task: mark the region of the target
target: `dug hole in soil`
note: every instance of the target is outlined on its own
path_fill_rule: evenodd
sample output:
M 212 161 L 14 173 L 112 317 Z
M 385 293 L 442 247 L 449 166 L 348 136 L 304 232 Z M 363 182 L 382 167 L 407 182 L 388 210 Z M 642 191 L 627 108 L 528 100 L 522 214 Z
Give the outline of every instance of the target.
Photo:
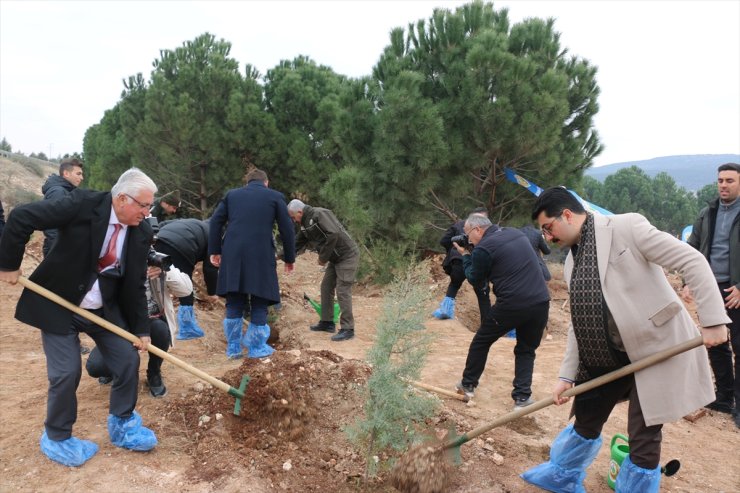
M 279 267 L 283 306 L 271 328 L 279 334 L 275 353 L 267 359 L 227 361 L 221 321 L 225 310 L 222 303 L 196 302 L 196 315 L 206 337 L 177 343 L 170 353 L 236 388 L 245 374 L 251 376 L 239 416 L 233 415 L 234 398 L 166 362 L 162 372 L 169 393 L 162 399 L 153 399 L 144 384 L 147 356 L 142 356 L 138 410 L 146 424 L 156 432 L 160 444 L 148 454 L 128 451 L 111 446 L 106 427 L 109 388 L 84 374 L 78 390 L 78 419 L 74 429 L 75 436 L 95 441 L 100 447 L 98 454 L 81 468 L 66 468 L 50 461 L 38 450 L 45 414 L 47 379 L 39 332 L 14 320 L 13 311 L 22 288 L 0 283 L 0 418 L 0 491 L 230 492 L 307 491 L 340 492 L 392 492 L 387 470 L 363 484 L 365 453 L 352 447 L 342 429 L 363 415 L 363 390 L 371 371 L 364 359 L 375 338 L 375 322 L 382 311 L 382 289 L 372 286 L 357 286 L 353 295 L 357 337 L 335 344 L 326 333 L 309 332 L 308 328 L 318 317 L 302 298 L 304 292 L 317 299 L 322 273 L 315 254 L 305 254 L 298 259 L 294 273 L 286 276 Z M 551 441 L 567 423 L 569 407 L 549 407 L 495 429 L 461 446 L 461 463 L 450 468 L 446 492 L 540 492 L 520 479 L 517 474 L 547 459 Z M 678 458 L 683 466 L 675 476 L 662 479 L 662 492 L 740 492 L 740 435 L 728 415 L 707 412 L 693 421 L 685 419 L 664 426 L 662 462 Z M 514 339 L 502 338 L 491 349 L 485 372 L 471 404 L 441 396 L 438 413 L 424 425 L 439 439 L 452 430 L 459 435 L 511 411 Z M 456 319 L 440 321 L 429 318 L 425 328 L 436 337 L 420 380 L 425 383 L 452 390 L 463 369 L 468 346 L 478 323 L 477 302 L 467 283 L 458 296 Z M 533 383 L 534 399 L 546 399 L 554 382 L 564 350 L 569 315 L 561 269 L 554 264 L 548 340 L 543 340 L 537 354 Z M 610 455 L 608 443 L 615 433 L 626 434 L 626 404 L 617 405 L 603 432 L 604 444 L 584 483 L 588 492 L 610 493 L 605 481 Z M 429 314 L 445 294 L 447 279 L 439 267 L 441 257 L 427 260 L 431 272 Z M 23 275 L 29 275 L 40 260 L 40 235 L 34 235 L 23 264 Z M 83 334 L 82 343 L 90 346 L 94 343 Z M 196 272 L 195 283 L 201 289 L 201 278 Z

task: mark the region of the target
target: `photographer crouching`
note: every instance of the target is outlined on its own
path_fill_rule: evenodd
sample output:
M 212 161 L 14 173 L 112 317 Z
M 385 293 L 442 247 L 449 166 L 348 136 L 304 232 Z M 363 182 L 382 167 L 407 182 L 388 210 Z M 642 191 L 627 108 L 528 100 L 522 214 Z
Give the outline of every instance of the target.
M 146 294 L 150 324 L 151 343 L 163 351 L 167 351 L 172 346 L 177 328 L 175 312 L 172 299 L 172 295 L 180 297 L 189 295 L 192 291 L 192 282 L 189 276 L 173 266 L 169 256 L 156 251 L 151 246 L 147 259 L 147 273 Z M 162 358 L 149 353 L 149 358 L 147 370 L 147 384 L 151 395 L 156 398 L 165 396 L 167 392 L 166 387 L 163 382 L 161 372 Z M 91 377 L 97 378 L 101 384 L 107 384 L 113 381 L 113 377 L 100 352 L 96 347 L 91 351 L 86 364 L 86 370 Z M 153 241 L 156 241 L 157 225 L 156 217 L 147 219 L 155 233 Z

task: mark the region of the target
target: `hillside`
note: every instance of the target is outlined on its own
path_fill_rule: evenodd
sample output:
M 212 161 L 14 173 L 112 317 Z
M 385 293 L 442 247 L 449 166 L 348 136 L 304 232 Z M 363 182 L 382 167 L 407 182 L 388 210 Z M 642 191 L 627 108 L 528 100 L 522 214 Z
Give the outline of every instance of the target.
M 7 214 L 14 205 L 25 203 L 42 198 L 41 187 L 49 175 L 58 173 L 58 165 L 51 163 L 46 164 L 42 161 L 28 158 L 23 159 L 0 157 L 0 198 Z
M 616 163 L 587 170 L 585 174 L 603 182 L 606 177 L 624 168 L 635 166 L 639 167 L 651 178 L 662 172 L 666 172 L 670 174 L 678 185 L 690 191 L 697 191 L 707 184 L 714 183 L 716 179 L 717 167 L 721 164 L 728 162 L 740 163 L 740 154 L 714 154 L 712 155 L 683 155 L 659 157 L 646 160 Z

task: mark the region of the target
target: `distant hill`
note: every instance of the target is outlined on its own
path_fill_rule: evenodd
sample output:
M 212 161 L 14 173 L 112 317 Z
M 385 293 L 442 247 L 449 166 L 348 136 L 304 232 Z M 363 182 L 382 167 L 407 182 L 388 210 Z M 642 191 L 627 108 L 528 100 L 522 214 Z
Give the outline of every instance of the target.
M 684 155 L 660 157 L 647 160 L 617 163 L 589 169 L 584 173 L 602 182 L 608 176 L 624 168 L 635 166 L 639 167 L 651 178 L 662 172 L 667 172 L 675 181 L 677 185 L 691 191 L 696 191 L 708 184 L 716 182 L 717 172 L 717 167 L 721 164 L 728 162 L 740 163 L 740 154 L 716 154 L 714 155 Z

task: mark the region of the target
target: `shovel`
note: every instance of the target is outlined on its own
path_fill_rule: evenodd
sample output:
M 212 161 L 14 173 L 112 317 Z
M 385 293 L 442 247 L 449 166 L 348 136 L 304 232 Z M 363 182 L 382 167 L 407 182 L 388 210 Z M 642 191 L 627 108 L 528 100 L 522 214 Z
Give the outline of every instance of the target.
M 417 447 L 399 459 L 392 475 L 393 485 L 401 491 L 415 491 L 423 493 L 429 491 L 439 491 L 438 487 L 446 482 L 443 471 L 438 471 L 436 475 L 433 469 L 437 469 L 436 465 L 442 463 L 443 459 L 439 457 L 447 451 L 454 454 L 459 453 L 459 447 L 463 444 L 494 428 L 554 404 L 554 400 L 551 396 L 525 407 L 506 414 L 487 424 L 481 426 L 437 446 L 432 451 L 430 446 Z M 702 336 L 698 336 L 693 339 L 664 350 L 582 384 L 573 387 L 562 393 L 562 397 L 570 397 L 578 395 L 600 386 L 659 363 L 679 354 L 701 346 L 703 342 Z M 431 482 L 434 486 L 426 486 Z
M 236 398 L 234 412 L 235 416 L 240 414 L 242 400 L 245 395 L 246 387 L 250 379 L 248 375 L 243 375 L 239 388 L 235 388 L 222 381 L 217 379 L 160 349 L 149 343 L 147 350 L 151 353 L 167 361 Z M 56 294 L 26 278 L 18 277 L 18 283 L 30 290 L 64 307 L 77 314 L 133 343 L 140 342 L 139 338 L 129 332 L 98 316 L 69 302 Z

